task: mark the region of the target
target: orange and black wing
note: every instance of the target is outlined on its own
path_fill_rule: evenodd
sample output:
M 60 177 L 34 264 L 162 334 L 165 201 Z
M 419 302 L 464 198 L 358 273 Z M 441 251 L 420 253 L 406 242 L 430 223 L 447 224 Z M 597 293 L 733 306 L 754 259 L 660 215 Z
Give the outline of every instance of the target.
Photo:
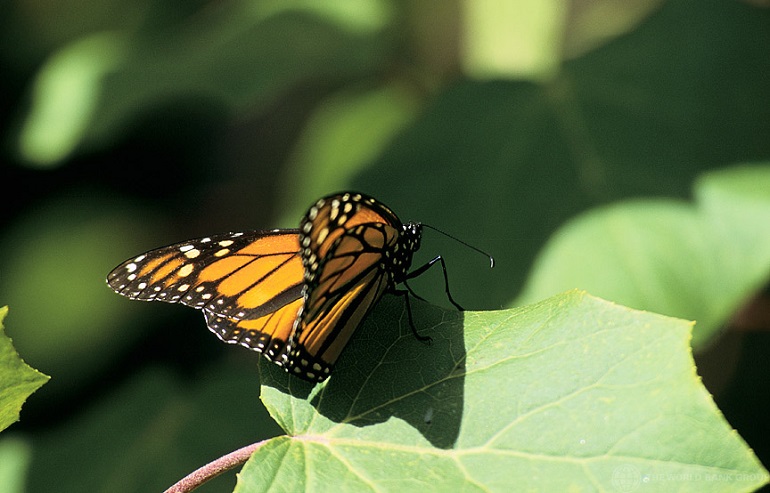
M 225 342 L 239 344 L 261 352 L 269 359 L 298 377 L 314 382 L 325 379 L 356 328 L 385 292 L 406 278 L 412 255 L 419 248 L 420 225 L 411 222 L 405 227 L 390 209 L 370 197 L 355 193 L 342 193 L 319 200 L 303 218 L 299 230 L 256 231 L 212 236 L 155 249 L 125 262 L 109 273 L 108 283 L 116 292 L 133 299 L 181 303 L 204 311 L 208 327 Z
M 302 304 L 303 268 L 299 252 L 298 230 L 273 230 L 223 234 L 183 242 L 153 250 L 125 262 L 108 274 L 108 284 L 118 293 L 133 299 L 181 303 L 204 311 L 209 328 L 225 342 L 239 344 L 266 353 L 272 348 L 280 346 L 280 350 L 289 339 L 299 308 Z
M 204 309 L 207 326 L 225 342 L 236 344 L 261 352 L 269 360 L 280 366 L 284 366 L 285 361 L 280 356 L 283 352 L 294 328 L 298 313 L 304 298 L 299 298 L 271 313 L 256 318 L 232 319 Z
M 383 205 L 364 195 L 348 193 L 321 199 L 308 212 L 300 227 L 300 242 L 305 273 L 306 288 L 303 305 L 292 336 L 285 350 L 286 368 L 290 373 L 312 381 L 324 381 L 354 331 L 366 315 L 393 283 L 386 259 L 399 243 L 401 223 L 395 215 Z

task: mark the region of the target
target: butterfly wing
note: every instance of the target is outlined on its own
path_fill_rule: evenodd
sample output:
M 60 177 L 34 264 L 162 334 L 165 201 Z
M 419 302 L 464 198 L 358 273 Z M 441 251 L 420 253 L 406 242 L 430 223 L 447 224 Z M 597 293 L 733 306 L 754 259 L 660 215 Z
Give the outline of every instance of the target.
M 183 304 L 204 310 L 209 328 L 225 342 L 237 343 L 261 352 L 278 344 L 282 348 L 288 339 L 302 301 L 303 267 L 299 256 L 298 230 L 274 230 L 225 234 L 192 240 L 156 249 L 124 262 L 108 275 L 107 283 L 118 293 L 136 300 L 156 300 Z
M 384 258 L 398 244 L 400 221 L 389 209 L 369 198 L 358 194 L 342 194 L 319 201 L 308 213 L 300 228 L 300 235 L 306 287 L 303 305 L 292 336 L 285 350 L 286 368 L 292 373 L 313 382 L 325 379 L 356 328 L 393 282 Z
M 208 327 L 225 342 L 242 345 L 258 351 L 291 373 L 311 382 L 324 381 L 357 326 L 387 290 L 405 278 L 413 253 L 419 246 L 419 230 L 412 226 L 406 229 L 392 211 L 372 198 L 361 194 L 343 193 L 320 199 L 304 216 L 299 230 L 256 231 L 212 236 L 159 248 L 124 262 L 109 274 L 108 283 L 116 292 L 133 299 L 181 303 L 204 311 Z
M 234 319 L 219 315 L 208 310 L 204 310 L 207 326 L 224 342 L 240 345 L 263 353 L 266 358 L 280 366 L 284 366 L 284 360 L 279 356 L 284 350 L 293 330 L 298 313 L 304 299 L 300 297 L 294 301 L 269 314 L 256 318 Z

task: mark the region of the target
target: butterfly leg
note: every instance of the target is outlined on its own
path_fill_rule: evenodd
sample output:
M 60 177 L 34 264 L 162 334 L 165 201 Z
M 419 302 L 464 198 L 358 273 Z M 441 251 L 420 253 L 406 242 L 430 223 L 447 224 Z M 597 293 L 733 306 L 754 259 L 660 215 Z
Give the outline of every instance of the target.
M 397 289 L 392 291 L 394 295 L 395 294 L 404 297 L 406 305 L 409 324 L 415 338 L 422 342 L 430 344 L 432 342 L 432 338 L 429 336 L 423 336 L 418 333 L 416 329 L 415 325 L 413 321 L 412 312 L 409 297 L 410 292 L 406 290 L 401 290 Z
M 406 280 L 414 278 L 422 274 L 438 262 L 440 262 L 442 269 L 445 282 L 445 291 L 449 300 L 459 311 L 465 311 L 453 298 L 450 291 L 446 266 L 445 261 L 441 255 L 439 255 L 434 258 L 425 264 L 411 272 L 407 275 Z M 422 299 L 420 296 L 415 295 L 417 298 Z M 411 291 L 411 289 L 407 284 L 407 288 Z

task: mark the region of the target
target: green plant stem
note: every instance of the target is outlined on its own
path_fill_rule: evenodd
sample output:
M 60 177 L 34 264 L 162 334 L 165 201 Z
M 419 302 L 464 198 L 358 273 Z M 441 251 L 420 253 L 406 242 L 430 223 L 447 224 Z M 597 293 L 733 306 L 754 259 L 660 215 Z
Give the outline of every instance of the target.
M 266 441 L 260 441 L 241 448 L 223 456 L 205 465 L 191 473 L 176 483 L 163 493 L 187 493 L 191 492 L 208 481 L 228 470 L 243 464 L 247 461 L 254 451 L 263 445 Z

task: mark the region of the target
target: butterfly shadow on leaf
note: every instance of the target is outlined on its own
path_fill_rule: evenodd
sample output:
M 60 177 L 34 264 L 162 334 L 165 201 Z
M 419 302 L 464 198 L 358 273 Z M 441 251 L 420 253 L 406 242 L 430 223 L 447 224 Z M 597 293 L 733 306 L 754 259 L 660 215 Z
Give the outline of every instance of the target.
M 364 427 L 384 422 L 393 417 L 403 420 L 418 431 L 434 446 L 445 449 L 453 447 L 458 437 L 463 410 L 465 349 L 463 333 L 463 313 L 455 310 L 447 310 L 412 298 L 411 303 L 414 323 L 419 334 L 433 338 L 429 344 L 416 339 L 409 325 L 404 301 L 398 297 L 386 295 L 356 331 L 338 361 L 330 378 L 317 389 L 311 384 L 292 377 L 268 362 L 260 362 L 262 384 L 272 387 L 294 398 L 308 401 L 315 411 L 334 422 Z M 298 423 L 294 422 L 294 427 L 303 428 Z

